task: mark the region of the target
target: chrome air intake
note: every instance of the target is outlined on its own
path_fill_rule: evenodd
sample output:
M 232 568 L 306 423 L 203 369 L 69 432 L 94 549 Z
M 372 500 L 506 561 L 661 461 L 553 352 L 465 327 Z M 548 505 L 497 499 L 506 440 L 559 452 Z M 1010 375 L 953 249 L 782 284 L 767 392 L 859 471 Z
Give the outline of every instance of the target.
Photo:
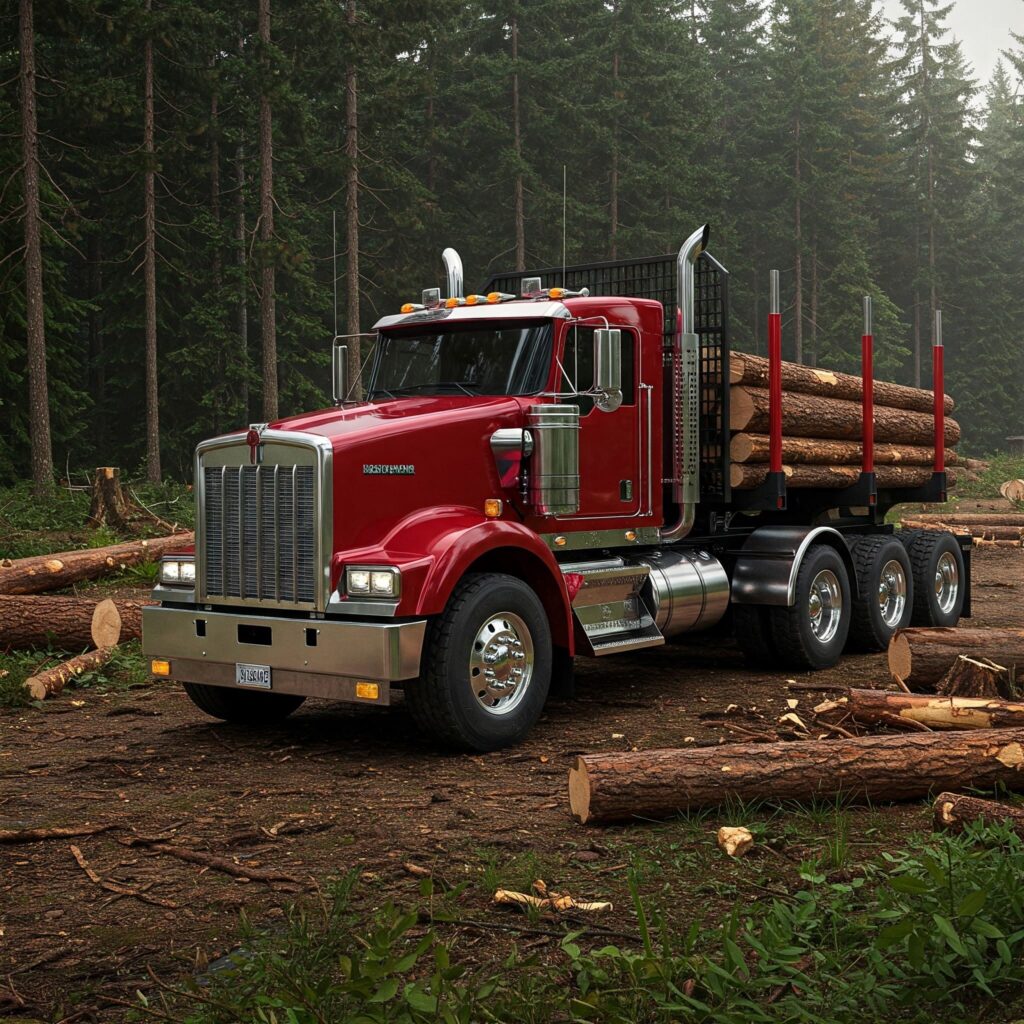
M 580 477 L 579 472 L 579 407 L 575 405 L 542 404 L 531 407 L 527 415 L 527 424 L 534 448 L 530 461 L 528 499 L 539 515 L 570 515 L 579 512 Z
M 650 570 L 649 580 L 642 593 L 657 626 L 665 637 L 712 627 L 721 619 L 728 607 L 730 598 L 730 583 L 724 568 L 716 558 L 703 550 L 661 550 L 633 557 L 628 562 L 647 566 Z

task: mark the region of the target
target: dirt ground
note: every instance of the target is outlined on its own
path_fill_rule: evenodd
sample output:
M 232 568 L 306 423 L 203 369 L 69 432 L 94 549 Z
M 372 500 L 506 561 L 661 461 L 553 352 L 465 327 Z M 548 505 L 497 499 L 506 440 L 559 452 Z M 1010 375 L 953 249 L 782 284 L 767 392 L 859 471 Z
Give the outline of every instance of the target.
M 120 1019 L 135 993 L 177 981 L 235 948 L 240 909 L 259 925 L 272 926 L 292 901 L 313 899 L 329 878 L 357 869 L 367 910 L 389 899 L 416 906 L 419 879 L 402 865 L 412 862 L 467 886 L 457 908 L 465 924 L 452 928 L 463 949 L 482 958 L 507 948 L 523 918 L 489 903 L 492 884 L 525 885 L 535 872 L 586 898 L 613 898 L 617 907 L 599 926 L 631 935 L 636 927 L 626 890 L 626 864 L 640 864 L 648 891 L 672 893 L 684 915 L 714 914 L 717 903 L 755 899 L 795 878 L 795 866 L 821 848 L 831 827 L 827 816 L 768 815 L 768 855 L 727 862 L 713 845 L 714 829 L 730 821 L 728 810 L 683 821 L 600 830 L 578 826 L 568 814 L 566 774 L 577 753 L 738 738 L 728 727 L 770 730 L 792 696 L 808 709 L 822 694 L 787 688 L 787 675 L 747 671 L 731 641 L 718 638 L 579 665 L 577 699 L 551 704 L 527 743 L 483 757 L 440 753 L 417 735 L 404 708 L 368 709 L 311 700 L 282 727 L 259 732 L 206 719 L 173 683 L 112 694 L 73 689 L 44 707 L 0 712 L 0 828 L 108 825 L 109 830 L 78 838 L 0 845 L 0 1018 L 90 1022 Z M 1024 551 L 992 548 L 974 553 L 974 626 L 1024 626 Z M 926 808 L 919 804 L 849 811 L 850 840 L 864 857 L 928 824 Z M 125 841 L 134 836 L 151 837 L 291 876 L 296 882 L 247 881 Z M 835 669 L 812 676 L 822 686 L 885 684 L 887 672 L 881 655 L 848 657 Z

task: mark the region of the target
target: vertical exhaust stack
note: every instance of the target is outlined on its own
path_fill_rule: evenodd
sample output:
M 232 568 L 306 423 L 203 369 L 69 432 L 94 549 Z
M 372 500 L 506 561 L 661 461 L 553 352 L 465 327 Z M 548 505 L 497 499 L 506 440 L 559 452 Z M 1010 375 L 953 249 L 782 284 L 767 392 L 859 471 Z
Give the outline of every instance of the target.
M 462 259 L 454 248 L 448 247 L 443 250 L 442 258 L 445 268 L 447 284 L 448 298 L 463 298 L 464 280 Z
M 688 238 L 679 251 L 677 262 L 677 290 L 679 306 L 678 330 L 673 343 L 672 360 L 672 471 L 673 501 L 681 507 L 677 523 L 660 531 L 660 538 L 663 543 L 671 543 L 685 538 L 693 527 L 699 495 L 699 465 L 700 365 L 699 338 L 695 331 L 695 262 L 707 246 L 711 226 L 705 224 Z

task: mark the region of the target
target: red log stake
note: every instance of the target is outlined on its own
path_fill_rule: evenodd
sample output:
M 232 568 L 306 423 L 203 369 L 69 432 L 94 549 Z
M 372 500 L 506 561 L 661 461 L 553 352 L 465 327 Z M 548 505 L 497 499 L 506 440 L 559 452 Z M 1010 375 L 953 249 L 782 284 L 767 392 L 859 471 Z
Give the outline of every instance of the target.
M 863 452 L 862 461 L 862 471 L 866 474 L 874 472 L 874 419 L 873 396 L 874 386 L 873 365 L 872 301 L 870 296 L 864 296 L 864 333 L 862 337 L 862 381 Z
M 782 353 L 779 272 L 773 269 L 770 273 L 771 286 L 770 309 L 768 320 L 769 394 L 769 467 L 771 473 L 782 473 Z
M 934 469 L 936 473 L 945 473 L 945 453 L 944 420 L 945 414 L 943 398 L 944 392 L 944 349 L 942 337 L 942 310 L 935 310 L 935 341 L 933 349 L 933 390 L 935 395 L 934 406 L 935 438 L 934 442 L 935 460 Z

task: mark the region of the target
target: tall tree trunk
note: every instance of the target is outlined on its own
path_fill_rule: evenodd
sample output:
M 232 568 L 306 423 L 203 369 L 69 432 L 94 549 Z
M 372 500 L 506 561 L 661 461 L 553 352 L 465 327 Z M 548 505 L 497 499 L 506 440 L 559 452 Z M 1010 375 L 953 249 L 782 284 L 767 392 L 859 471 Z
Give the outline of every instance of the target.
M 920 5 L 922 95 L 924 102 L 924 120 L 926 152 L 928 239 L 929 296 L 930 300 L 929 309 L 930 314 L 929 334 L 933 347 L 935 342 L 935 314 L 937 307 L 937 287 L 935 275 L 935 221 L 934 188 L 935 184 L 934 169 L 934 158 L 931 134 L 930 77 L 928 65 L 930 53 L 930 43 L 923 1 Z
M 237 188 L 236 199 L 236 264 L 238 268 L 238 289 L 236 313 L 241 375 L 239 390 L 239 399 L 243 422 L 249 422 L 249 366 L 248 343 L 248 285 L 245 198 L 246 179 L 244 145 L 239 141 L 235 155 Z
M 612 133 L 609 206 L 610 232 L 609 259 L 617 260 L 617 238 L 619 226 L 619 132 L 618 105 L 620 98 L 619 78 L 620 74 L 620 55 L 617 47 L 613 54 L 612 67 L 613 82 L 612 87 L 613 99 L 616 106 L 616 114 L 613 120 Z M 612 18 L 618 17 L 618 3 L 612 3 Z
M 144 179 L 144 279 L 145 301 L 145 369 L 147 455 L 147 480 L 156 483 L 161 481 L 157 348 L 155 174 L 153 55 L 152 39 L 148 29 L 144 45 L 144 136 L 143 145 L 146 163 Z M 152 11 L 152 0 L 146 0 L 147 15 Z
M 104 348 L 104 337 L 100 298 L 103 285 L 102 262 L 102 243 L 100 233 L 96 231 L 89 236 L 87 288 L 91 306 L 88 316 L 89 354 L 89 389 L 95 408 L 101 414 L 94 420 L 93 439 L 96 450 L 100 452 L 105 450 L 107 417 L 106 410 Z
M 810 307 L 811 329 L 811 342 L 808 363 L 812 367 L 817 365 L 818 359 L 818 309 L 819 291 L 818 268 L 818 245 L 816 232 L 812 234 L 811 251 L 811 288 Z
M 212 301 L 215 309 L 220 309 L 223 265 L 222 258 L 220 231 L 221 221 L 221 195 L 218 99 L 215 85 L 211 94 L 210 117 L 210 207 L 215 233 L 211 267 Z M 219 385 L 224 388 L 227 378 L 226 355 L 223 346 L 217 345 L 217 368 Z M 221 434 L 221 418 L 225 411 L 224 402 L 215 402 L 213 412 L 213 426 L 215 434 Z M 215 67 L 215 60 L 211 60 L 211 68 Z
M 49 414 L 44 302 L 43 297 L 38 151 L 33 10 L 32 0 L 20 0 L 19 11 L 23 178 L 24 188 L 24 227 L 26 294 L 26 326 L 29 387 L 29 422 L 32 475 L 35 495 L 42 497 L 53 488 L 53 469 Z
M 518 60 L 518 17 L 514 14 L 511 19 L 511 44 L 513 71 L 512 86 L 513 145 L 516 162 L 514 185 L 514 218 L 516 270 L 525 270 L 524 182 L 521 169 L 522 149 Z
M 267 422 L 277 418 L 279 405 L 276 330 L 275 260 L 272 251 L 274 239 L 273 160 L 272 117 L 271 99 L 268 92 L 270 28 L 270 0 L 259 0 L 258 15 L 258 33 L 263 48 L 262 59 L 263 71 L 259 110 L 260 157 L 260 198 L 261 284 L 260 308 L 262 343 L 262 415 Z
M 794 245 L 795 249 L 794 268 L 794 362 L 803 363 L 803 318 L 802 304 L 803 300 L 802 285 L 803 262 L 802 243 L 801 155 L 800 146 L 801 123 L 799 114 L 797 114 L 795 125 L 795 143 L 796 147 L 795 168 Z
M 359 189 L 358 82 L 356 62 L 354 53 L 346 68 L 346 122 L 345 153 L 347 161 L 346 202 L 346 237 L 347 259 L 346 282 L 346 334 L 358 336 L 361 321 L 360 298 L 360 270 Z M 352 397 L 357 401 L 362 399 L 361 367 L 362 363 L 360 337 L 353 337 L 348 340 L 350 367 L 350 386 Z M 349 30 L 349 46 L 354 49 L 357 19 L 356 0 L 346 0 L 346 20 Z

